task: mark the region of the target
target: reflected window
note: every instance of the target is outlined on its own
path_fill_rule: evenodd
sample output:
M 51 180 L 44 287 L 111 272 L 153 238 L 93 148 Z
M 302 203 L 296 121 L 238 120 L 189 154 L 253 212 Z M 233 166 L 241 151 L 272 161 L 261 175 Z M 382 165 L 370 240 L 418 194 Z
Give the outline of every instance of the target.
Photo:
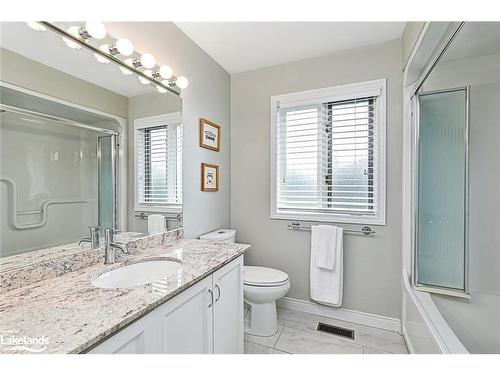
M 136 199 L 135 205 L 137 210 L 175 211 L 182 208 L 182 125 L 180 121 L 180 114 L 167 114 L 169 115 L 157 116 L 135 120 L 135 145 Z

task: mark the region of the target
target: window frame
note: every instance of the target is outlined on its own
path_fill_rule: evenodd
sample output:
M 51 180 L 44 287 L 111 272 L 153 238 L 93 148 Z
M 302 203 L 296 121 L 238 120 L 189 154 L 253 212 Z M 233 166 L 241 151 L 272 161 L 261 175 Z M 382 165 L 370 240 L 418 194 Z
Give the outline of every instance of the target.
M 380 225 L 386 225 L 386 79 L 374 80 L 286 94 L 271 96 L 271 165 L 270 218 L 281 220 L 294 220 L 318 222 L 329 222 Z M 377 210 L 374 215 L 349 212 L 342 212 L 334 213 L 315 210 L 295 210 L 291 209 L 281 210 L 277 208 L 277 140 L 277 125 L 278 105 L 282 108 L 291 108 L 300 106 L 315 105 L 321 103 L 334 102 L 374 96 L 377 97 L 375 115 L 376 122 L 377 142 L 375 148 L 378 172 L 375 179 L 377 189 Z
M 182 118 L 180 112 L 173 112 L 171 113 L 148 117 L 135 119 L 134 122 L 134 155 L 133 153 L 134 161 L 134 211 L 139 212 L 147 211 L 145 212 L 172 213 L 182 213 L 182 209 L 183 203 L 177 204 L 147 205 L 139 203 L 138 195 L 139 191 L 138 168 L 138 161 L 137 154 L 139 138 L 137 135 L 139 131 L 143 129 L 161 127 L 159 126 L 180 125 L 182 128 Z M 180 167 L 182 171 L 182 165 Z

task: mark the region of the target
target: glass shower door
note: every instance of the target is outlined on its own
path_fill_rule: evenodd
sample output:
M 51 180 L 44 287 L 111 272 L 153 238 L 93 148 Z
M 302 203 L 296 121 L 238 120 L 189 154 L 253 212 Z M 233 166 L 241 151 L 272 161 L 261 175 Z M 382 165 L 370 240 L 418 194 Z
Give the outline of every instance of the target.
M 467 187 L 468 93 L 467 88 L 459 88 L 418 94 L 418 125 L 417 190 L 416 267 L 416 285 L 434 287 L 467 292 L 467 265 Z
M 108 136 L 103 136 L 98 138 L 98 179 L 99 187 L 98 191 L 99 197 L 99 226 L 102 228 L 116 228 L 115 207 L 116 188 L 115 185 L 115 164 L 116 160 L 115 156 L 116 142 L 116 135 L 110 135 Z

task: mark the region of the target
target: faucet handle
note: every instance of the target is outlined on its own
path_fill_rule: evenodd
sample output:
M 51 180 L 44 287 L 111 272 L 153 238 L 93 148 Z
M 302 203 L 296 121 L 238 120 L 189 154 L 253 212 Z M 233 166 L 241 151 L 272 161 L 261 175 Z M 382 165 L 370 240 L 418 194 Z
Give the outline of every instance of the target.
M 106 242 L 110 243 L 113 242 L 114 238 L 115 230 L 112 228 L 105 228 L 105 230 L 104 230 Z
M 92 249 L 96 249 L 99 248 L 100 242 L 100 229 L 102 229 L 98 226 L 91 226 L 89 227 L 90 235 L 90 241 Z

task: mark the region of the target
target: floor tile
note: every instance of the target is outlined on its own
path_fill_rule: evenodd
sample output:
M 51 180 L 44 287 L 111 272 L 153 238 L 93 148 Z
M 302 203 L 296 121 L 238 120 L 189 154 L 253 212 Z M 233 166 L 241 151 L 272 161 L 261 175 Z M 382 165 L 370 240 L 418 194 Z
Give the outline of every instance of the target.
M 257 344 L 266 346 L 272 348 L 274 347 L 284 327 L 280 326 L 279 325 L 277 333 L 272 336 L 267 337 L 263 337 L 254 335 L 246 334 L 245 332 L 245 341 L 248 341 Z
M 274 354 L 274 349 L 266 346 L 261 345 L 245 340 L 244 345 L 244 353 L 247 354 Z
M 328 337 L 315 332 L 309 332 L 288 327 L 285 327 L 278 340 L 275 347 L 276 349 L 295 354 L 363 354 L 363 346 L 352 343 L 329 336 Z
M 394 354 L 389 352 L 365 346 L 363 348 L 363 353 L 366 354 Z
M 289 355 L 292 353 L 285 352 L 274 348 L 272 354 L 276 354 L 274 355 L 278 354 L 285 355 Z
M 246 352 L 253 352 L 265 354 L 304 353 L 304 354 L 327 353 L 333 354 L 337 353 L 378 354 L 404 353 L 408 352 L 402 336 L 395 332 L 375 328 L 316 315 L 278 307 L 278 323 L 280 327 L 277 333 L 270 337 L 262 337 L 245 334 Z M 355 330 L 355 340 L 317 331 L 318 322 L 323 322 L 350 329 Z M 248 321 L 249 315 L 244 319 Z
M 339 320 L 329 318 L 325 318 L 325 323 L 355 330 L 355 338 L 354 342 L 357 344 L 370 347 L 370 348 L 377 349 L 393 353 L 399 353 L 403 354 L 408 353 L 407 349 L 402 336 L 395 332 L 357 324 Z M 343 340 L 351 340 L 346 338 L 340 338 Z M 323 335 L 330 335 L 327 333 L 323 333 Z
M 282 308 L 278 308 L 278 324 L 284 326 L 296 329 L 310 331 L 316 331 L 318 323 L 324 321 L 325 319 L 323 316 L 311 314 L 304 313 L 288 309 Z

